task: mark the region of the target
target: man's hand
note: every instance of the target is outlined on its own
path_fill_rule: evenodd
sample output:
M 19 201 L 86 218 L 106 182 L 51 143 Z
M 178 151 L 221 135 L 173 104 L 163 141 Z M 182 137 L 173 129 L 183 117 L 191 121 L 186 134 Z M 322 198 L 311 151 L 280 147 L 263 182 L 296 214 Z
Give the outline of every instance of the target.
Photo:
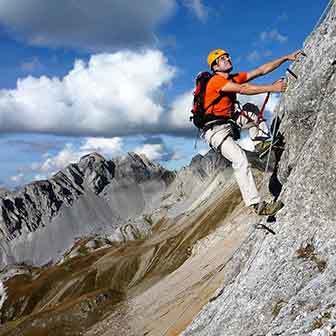
M 286 56 L 287 60 L 294 61 L 296 61 L 303 52 L 302 50 L 298 50 L 294 52 L 290 54 L 289 54 Z
M 287 88 L 287 84 L 284 79 L 280 79 L 273 84 L 272 85 L 272 92 L 285 92 Z
M 306 56 L 304 52 L 302 50 L 298 50 L 292 53 L 281 57 L 271 62 L 265 64 L 254 70 L 247 73 L 247 82 L 260 76 L 265 75 L 277 68 L 285 62 L 288 61 L 296 61 L 299 57 L 301 55 Z

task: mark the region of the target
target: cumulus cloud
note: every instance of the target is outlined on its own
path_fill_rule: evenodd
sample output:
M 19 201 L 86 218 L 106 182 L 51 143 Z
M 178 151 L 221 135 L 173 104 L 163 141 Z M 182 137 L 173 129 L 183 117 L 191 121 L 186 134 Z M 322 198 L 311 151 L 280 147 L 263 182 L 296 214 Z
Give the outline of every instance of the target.
M 113 138 L 90 138 L 86 139 L 86 141 L 80 148 L 82 152 L 91 152 L 95 151 L 107 156 L 110 157 L 122 151 L 123 141 L 121 138 L 117 137 Z
M 122 152 L 123 142 L 121 138 L 115 137 L 117 138 L 86 138 L 77 149 L 72 143 L 66 143 L 62 149 L 55 154 L 45 153 L 41 162 L 34 162 L 28 167 L 22 167 L 20 173 L 16 177 L 12 177 L 12 181 L 17 182 L 21 182 L 28 177 L 29 174 L 34 174 L 34 179 L 44 179 L 62 169 L 71 163 L 75 163 L 79 161 L 82 156 L 93 152 L 97 152 L 109 159 L 114 155 L 118 155 Z
M 134 153 L 135 152 L 139 154 L 144 154 L 150 160 L 161 160 L 163 157 L 165 153 L 165 150 L 163 145 L 161 144 L 145 144 L 141 147 L 138 147 L 134 149 Z
M 11 177 L 11 181 L 17 184 L 21 184 L 27 182 L 32 179 L 35 180 L 47 179 L 52 175 L 63 169 L 69 164 L 78 162 L 82 156 L 93 152 L 97 152 L 102 155 L 107 159 L 110 159 L 115 156 L 125 155 L 124 142 L 122 138 L 117 137 L 113 138 L 85 138 L 79 146 L 69 142 L 65 143 L 62 149 L 52 155 L 48 152 L 43 155 L 40 162 L 34 162 L 27 166 L 19 167 L 17 175 Z M 161 137 L 152 137 L 144 139 L 144 143 L 133 148 L 130 151 L 146 155 L 148 159 L 158 161 L 167 161 L 180 159 L 180 155 L 173 150 L 167 147 Z
M 0 90 L 0 132 L 35 132 L 82 136 L 97 136 L 110 137 L 131 134 L 157 132 L 167 127 L 166 122 L 161 120 L 165 110 L 162 98 L 162 89 L 171 82 L 175 75 L 176 69 L 168 64 L 167 60 L 161 52 L 156 50 L 137 52 L 124 51 L 110 54 L 97 54 L 92 56 L 88 62 L 77 60 L 72 70 L 63 78 L 51 78 L 44 76 L 38 78 L 31 76 L 18 80 L 16 90 Z
M 125 48 L 142 46 L 153 42 L 155 28 L 173 14 L 176 4 L 175 0 L 143 0 L 139 1 L 123 0 L 100 0 L 96 1 L 88 0 L 75 1 L 63 0 L 54 1 L 36 0 L 0 0 L 0 22 L 9 31 L 32 45 L 45 46 L 60 46 L 77 47 L 94 50 Z
M 270 31 L 264 31 L 260 33 L 260 40 L 263 41 L 274 41 L 282 43 L 284 43 L 288 41 L 288 37 L 283 35 L 280 33 L 279 33 L 277 29 L 274 29 Z
M 81 156 L 79 152 L 75 151 L 72 145 L 72 144 L 67 143 L 65 146 L 57 155 L 49 157 L 43 162 L 39 164 L 35 162 L 32 166 L 32 169 L 41 173 L 47 174 L 54 173 L 59 170 L 63 168 L 67 165 L 71 163 L 77 162 Z
M 207 20 L 208 16 L 208 11 L 207 9 L 202 2 L 202 0 L 184 0 L 183 3 L 200 21 L 204 22 Z
M 131 150 L 137 153 L 141 154 L 145 154 L 147 158 L 151 160 L 167 162 L 167 161 L 176 160 L 179 158 L 179 155 L 174 148 L 172 148 L 166 144 L 160 136 L 152 136 L 145 138 L 142 144 Z
M 97 54 L 92 56 L 88 62 L 77 60 L 72 70 L 63 78 L 41 76 L 40 78 L 29 76 L 18 80 L 16 89 L 10 90 L 0 90 L 0 132 L 16 132 L 49 133 L 59 135 L 93 137 L 104 137 L 108 138 L 136 134 L 157 134 L 162 133 L 187 136 L 194 136 L 197 130 L 189 120 L 193 97 L 192 90 L 187 91 L 174 99 L 170 105 L 165 104 L 164 93 L 165 88 L 172 83 L 177 69 L 169 65 L 163 54 L 157 50 L 146 50 L 141 52 L 124 51 L 110 54 Z
M 22 173 L 20 173 L 16 175 L 10 177 L 10 180 L 15 183 L 18 184 L 22 183 L 24 180 L 24 174 Z
M 176 97 L 172 103 L 171 108 L 169 115 L 169 124 L 178 130 L 192 130 L 194 126 L 190 121 L 189 123 L 189 117 L 191 116 L 191 112 L 193 99 L 193 92 L 194 91 L 190 90 Z

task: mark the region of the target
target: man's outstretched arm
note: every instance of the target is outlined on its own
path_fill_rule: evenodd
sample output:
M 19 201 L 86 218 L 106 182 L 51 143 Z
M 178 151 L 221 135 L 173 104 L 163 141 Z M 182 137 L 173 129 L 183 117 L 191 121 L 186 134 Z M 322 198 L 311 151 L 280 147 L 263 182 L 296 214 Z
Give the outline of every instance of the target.
M 284 62 L 289 60 L 291 61 L 295 61 L 299 56 L 302 52 L 301 50 L 297 50 L 297 51 L 279 58 L 263 65 L 254 70 L 247 73 L 247 81 L 249 81 L 258 77 L 261 76 L 265 75 L 270 72 L 274 70 L 284 63 Z
M 231 82 L 226 83 L 220 90 L 222 92 L 226 92 L 243 94 L 244 95 L 253 95 L 262 93 L 273 92 L 283 92 L 286 90 L 287 86 L 286 82 L 282 79 L 281 79 L 270 85 L 255 85 L 247 83 L 239 84 Z

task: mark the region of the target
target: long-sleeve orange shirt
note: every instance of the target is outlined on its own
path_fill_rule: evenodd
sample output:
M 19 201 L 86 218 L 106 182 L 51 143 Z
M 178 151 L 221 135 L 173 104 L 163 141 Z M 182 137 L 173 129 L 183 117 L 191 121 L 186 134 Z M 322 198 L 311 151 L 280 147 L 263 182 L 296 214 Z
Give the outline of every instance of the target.
M 216 74 L 210 79 L 207 85 L 205 95 L 205 103 L 204 105 L 206 109 L 220 94 L 220 89 L 227 83 L 231 81 L 236 83 L 241 84 L 247 81 L 247 72 L 241 72 L 236 74 L 230 75 L 229 79 L 224 78 L 220 75 Z M 223 97 L 221 99 L 217 104 L 212 105 L 207 109 L 206 114 L 212 114 L 216 116 L 226 117 L 230 117 L 234 109 L 234 103 L 236 100 L 236 93 L 222 93 Z

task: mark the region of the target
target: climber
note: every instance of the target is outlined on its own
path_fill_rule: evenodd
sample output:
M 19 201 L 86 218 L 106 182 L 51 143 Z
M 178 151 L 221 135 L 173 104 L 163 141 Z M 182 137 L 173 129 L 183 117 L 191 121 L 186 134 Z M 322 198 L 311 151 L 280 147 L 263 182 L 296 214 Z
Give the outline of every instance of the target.
M 233 68 L 233 64 L 230 55 L 224 49 L 217 49 L 210 52 L 207 59 L 209 67 L 213 71 L 214 75 L 208 82 L 205 93 L 205 98 L 206 114 L 209 118 L 202 131 L 202 136 L 212 148 L 216 149 L 227 159 L 232 162 L 232 165 L 236 179 L 241 191 L 243 199 L 246 205 L 259 215 L 274 215 L 283 205 L 281 201 L 271 202 L 262 202 L 256 187 L 251 168 L 244 151 L 235 141 L 234 132 L 232 129 L 232 123 L 227 119 L 234 119 L 241 128 L 248 128 L 251 138 L 255 145 L 255 149 L 258 153 L 262 153 L 270 146 L 272 141 L 270 138 L 266 122 L 262 121 L 258 124 L 258 117 L 256 113 L 252 111 L 235 111 L 236 94 L 251 95 L 270 92 L 284 92 L 286 89 L 286 83 L 281 79 L 270 85 L 254 85 L 246 83 L 251 80 L 269 73 L 277 68 L 286 61 L 293 61 L 297 60 L 302 51 L 298 50 L 292 53 L 265 64 L 250 72 L 240 72 L 236 74 L 230 74 Z

